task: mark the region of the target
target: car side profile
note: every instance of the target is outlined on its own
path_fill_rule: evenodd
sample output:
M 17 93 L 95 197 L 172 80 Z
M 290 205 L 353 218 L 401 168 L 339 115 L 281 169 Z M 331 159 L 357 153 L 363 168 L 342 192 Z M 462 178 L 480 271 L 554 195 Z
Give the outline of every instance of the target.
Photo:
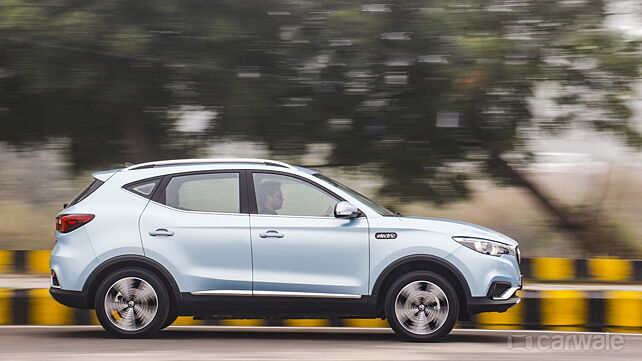
M 448 334 L 457 322 L 480 312 L 503 312 L 520 301 L 515 292 L 521 288 L 519 253 L 515 240 L 489 229 L 458 221 L 400 216 L 351 189 L 315 171 L 267 159 L 194 159 L 150 162 L 92 174 L 93 182 L 56 216 L 56 242 L 51 255 L 51 296 L 63 305 L 94 310 L 104 329 L 119 337 L 147 337 L 172 324 L 178 316 L 193 316 L 201 319 L 256 318 L 385 318 L 399 337 L 411 341 L 439 341 Z

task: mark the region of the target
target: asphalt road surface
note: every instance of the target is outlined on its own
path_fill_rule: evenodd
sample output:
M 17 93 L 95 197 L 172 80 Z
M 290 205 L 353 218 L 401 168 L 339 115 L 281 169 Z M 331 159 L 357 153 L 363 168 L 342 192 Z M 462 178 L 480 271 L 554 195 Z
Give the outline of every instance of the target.
M 191 327 L 173 326 L 158 334 L 154 339 L 126 340 L 112 338 L 98 326 L 0 326 L 0 359 L 5 360 L 149 360 L 382 360 L 511 360 L 519 359 L 590 360 L 642 360 L 642 334 L 616 334 L 569 332 L 527 331 L 455 330 L 443 343 L 425 344 L 399 342 L 389 329 L 228 327 L 207 326 Z

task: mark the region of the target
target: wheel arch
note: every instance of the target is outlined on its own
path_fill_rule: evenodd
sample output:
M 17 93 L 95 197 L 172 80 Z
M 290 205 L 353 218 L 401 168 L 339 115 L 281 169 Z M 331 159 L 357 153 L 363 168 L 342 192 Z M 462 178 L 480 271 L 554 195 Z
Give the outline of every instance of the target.
M 373 287 L 372 298 L 376 303 L 377 313 L 383 314 L 386 292 L 397 277 L 408 272 L 413 271 L 422 270 L 434 272 L 447 279 L 455 289 L 460 305 L 460 318 L 464 318 L 467 314 L 467 307 L 468 301 L 471 297 L 470 289 L 467 281 L 458 269 L 449 262 L 439 257 L 428 255 L 409 255 L 401 258 L 393 262 L 384 269 L 378 277 Z
M 176 282 L 170 272 L 158 262 L 146 257 L 138 255 L 122 255 L 107 260 L 100 264 L 89 276 L 85 282 L 82 290 L 87 296 L 87 307 L 93 308 L 95 298 L 95 294 L 101 281 L 114 271 L 128 267 L 142 268 L 151 272 L 158 277 L 166 288 L 170 299 L 170 309 L 177 310 L 180 300 L 180 291 Z

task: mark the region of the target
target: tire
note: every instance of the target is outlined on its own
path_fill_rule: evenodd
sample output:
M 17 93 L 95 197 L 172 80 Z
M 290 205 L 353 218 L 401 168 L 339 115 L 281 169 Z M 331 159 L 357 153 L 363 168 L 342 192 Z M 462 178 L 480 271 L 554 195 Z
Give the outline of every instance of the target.
M 448 335 L 456 323 L 459 312 L 459 303 L 456 292 L 450 283 L 443 277 L 435 273 L 427 271 L 414 271 L 399 278 L 389 287 L 385 303 L 385 313 L 390 325 L 398 337 L 406 341 L 417 342 L 438 342 Z
M 170 310 L 170 312 L 169 312 L 166 320 L 163 325 L 162 324 L 161 330 L 166 328 L 173 324 L 176 320 L 178 317 L 178 315 Z
M 103 280 L 98 288 L 95 299 L 95 308 L 98 319 L 103 328 L 116 337 L 125 338 L 137 338 L 148 337 L 158 332 L 167 320 L 169 311 L 169 298 L 167 291 L 158 277 L 146 270 L 135 268 L 128 268 L 112 273 Z

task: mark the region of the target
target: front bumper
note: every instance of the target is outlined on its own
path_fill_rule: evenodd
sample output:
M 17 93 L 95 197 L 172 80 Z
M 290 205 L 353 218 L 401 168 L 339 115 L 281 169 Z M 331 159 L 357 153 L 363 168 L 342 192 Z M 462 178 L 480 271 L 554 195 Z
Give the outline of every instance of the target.
M 61 290 L 60 288 L 50 287 L 49 292 L 52 297 L 58 302 L 68 307 L 85 309 L 90 308 L 94 308 L 88 304 L 88 300 L 87 293 L 80 291 Z
M 520 273 L 519 281 L 519 285 L 515 287 L 506 282 L 495 282 L 490 288 L 486 297 L 470 297 L 467 301 L 468 314 L 472 315 L 484 312 L 504 312 L 519 303 L 521 300 L 519 296 L 517 296 L 517 291 L 522 289 L 522 277 Z M 493 285 L 497 284 L 504 284 L 507 288 L 504 294 L 499 297 L 493 293 Z
M 505 300 L 496 300 L 485 297 L 471 297 L 468 301 L 468 313 L 472 315 L 484 312 L 505 312 L 505 311 L 519 303 L 521 300 L 518 296 L 514 296 Z

